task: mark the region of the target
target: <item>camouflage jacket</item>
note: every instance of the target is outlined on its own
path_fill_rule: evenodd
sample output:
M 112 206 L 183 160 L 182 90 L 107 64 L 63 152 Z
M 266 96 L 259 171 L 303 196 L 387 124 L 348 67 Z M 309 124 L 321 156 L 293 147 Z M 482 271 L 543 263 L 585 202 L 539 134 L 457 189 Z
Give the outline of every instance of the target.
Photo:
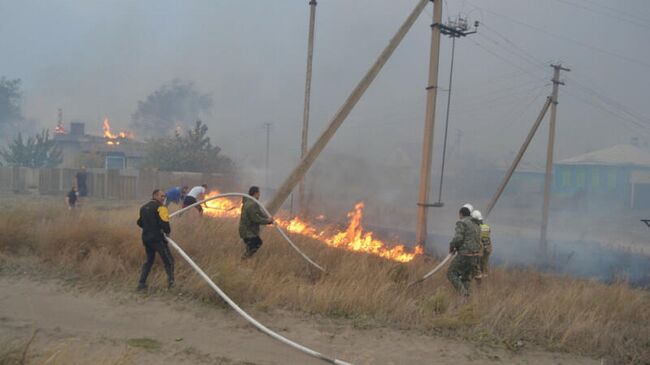
M 480 229 L 479 225 L 472 221 L 471 217 L 466 217 L 456 222 L 455 234 L 450 244 L 450 251 L 453 250 L 457 251 L 460 255 L 467 254 L 479 254 L 481 248 L 480 243 Z
M 239 225 L 239 234 L 242 239 L 247 239 L 257 237 L 259 236 L 260 229 L 260 225 L 273 223 L 272 222 L 257 204 L 252 200 L 248 198 L 244 198 L 241 214 Z

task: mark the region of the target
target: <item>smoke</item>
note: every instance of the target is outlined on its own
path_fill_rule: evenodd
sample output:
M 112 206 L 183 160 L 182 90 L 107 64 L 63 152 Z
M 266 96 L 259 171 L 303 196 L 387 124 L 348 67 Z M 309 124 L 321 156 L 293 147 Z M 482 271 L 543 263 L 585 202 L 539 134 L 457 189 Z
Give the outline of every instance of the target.
M 278 187 L 299 159 L 308 19 L 308 2 L 234 2 L 114 1 L 103 4 L 85 1 L 45 2 L 2 2 L 0 7 L 6 19 L 0 24 L 0 44 L 4 45 L 0 68 L 4 76 L 24 79 L 23 115 L 53 129 L 58 108 L 64 109 L 64 121 L 83 120 L 89 133 L 101 133 L 101 121 L 107 116 L 116 130 L 126 130 L 132 121 L 154 120 L 158 126 L 141 130 L 147 135 L 169 132 L 170 125 L 200 117 L 208 125 L 211 140 L 240 165 L 246 185 L 263 185 L 269 192 Z M 647 143 L 650 133 L 643 126 L 649 112 L 646 97 L 650 74 L 645 66 L 593 50 L 599 48 L 637 60 L 650 59 L 646 35 L 626 26 L 604 28 L 600 15 L 576 10 L 560 2 L 480 1 L 452 2 L 444 6 L 445 18 L 461 12 L 485 24 L 476 35 L 457 40 L 447 157 L 442 197 L 445 207 L 431 210 L 430 232 L 451 234 L 458 207 L 468 201 L 482 208 L 488 201 L 550 92 L 548 60 L 561 60 L 574 71 L 565 75 L 565 86 L 561 86 L 556 145 L 556 160 L 630 140 L 633 135 Z M 426 10 L 322 154 L 306 180 L 311 211 L 342 217 L 357 201 L 365 200 L 368 224 L 410 232 L 414 231 L 428 67 L 431 13 Z M 409 2 L 332 0 L 318 4 L 309 141 L 313 143 L 413 6 Z M 523 242 L 533 242 L 538 233 L 541 210 L 539 193 L 524 190 L 505 194 L 489 221 L 494 224 L 497 246 L 495 259 L 509 262 L 497 242 L 518 242 L 519 238 L 510 226 L 521 226 Z M 567 242 L 594 240 L 571 227 L 572 221 L 589 233 L 635 219 L 628 214 L 612 216 L 607 202 L 595 201 L 587 212 L 552 203 L 566 212 L 552 211 L 550 234 L 553 239 L 558 220 L 570 238 L 557 240 L 562 250 Z M 451 42 L 442 38 L 440 74 L 430 203 L 437 201 Z M 176 78 L 194 89 L 162 98 L 162 117 L 147 118 L 147 97 Z M 521 166 L 544 165 L 547 130 L 544 121 Z M 560 29 L 591 49 L 507 19 L 520 19 L 540 29 Z M 648 14 L 648 2 L 626 2 L 620 10 L 634 14 Z M 264 123 L 271 123 L 269 184 L 265 184 L 266 138 Z M 588 226 L 593 213 L 610 222 Z M 620 232 L 620 241 L 633 241 L 638 233 Z M 604 104 L 594 91 L 621 103 Z M 570 262 L 584 254 L 577 249 Z
M 132 117 L 132 125 L 141 139 L 148 137 L 159 137 L 172 134 L 175 129 L 185 129 L 192 126 L 194 122 L 211 117 L 213 102 L 211 95 L 199 93 L 192 82 L 186 82 L 176 79 L 170 83 L 163 85 L 148 96 L 145 100 L 139 101 L 135 112 Z

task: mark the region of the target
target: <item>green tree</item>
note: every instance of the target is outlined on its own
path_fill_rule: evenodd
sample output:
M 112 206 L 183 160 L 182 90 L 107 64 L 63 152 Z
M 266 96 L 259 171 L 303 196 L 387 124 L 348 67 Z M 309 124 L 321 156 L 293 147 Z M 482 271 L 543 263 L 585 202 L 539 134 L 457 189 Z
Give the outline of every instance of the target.
M 24 140 L 22 133 L 18 133 L 18 135 L 8 147 L 0 150 L 0 156 L 7 164 L 12 165 L 35 168 L 44 167 L 54 167 L 58 165 L 62 162 L 62 151 L 56 146 L 54 141 L 49 136 L 49 130 L 44 130 L 39 134 L 34 135 L 36 136 L 31 136 Z
M 177 130 L 173 137 L 166 137 L 149 140 L 146 154 L 143 166 L 166 171 L 214 172 L 221 173 L 228 173 L 233 172 L 235 167 L 232 161 L 229 157 L 220 155 L 221 149 L 217 146 L 213 146 L 210 139 L 207 135 L 208 127 L 198 119 L 193 129 L 188 130 L 186 134 L 182 134 Z

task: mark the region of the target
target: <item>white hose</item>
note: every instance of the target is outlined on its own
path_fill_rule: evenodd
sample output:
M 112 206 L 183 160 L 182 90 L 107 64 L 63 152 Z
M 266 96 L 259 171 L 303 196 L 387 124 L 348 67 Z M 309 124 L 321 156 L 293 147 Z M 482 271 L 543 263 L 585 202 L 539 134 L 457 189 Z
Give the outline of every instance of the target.
M 434 274 L 443 267 L 446 263 L 457 255 L 457 253 L 450 253 L 439 264 L 433 269 L 428 273 L 426 274 L 420 279 L 408 285 L 408 287 L 422 282 Z
M 171 218 L 196 206 L 215 199 L 227 197 L 243 197 L 248 198 L 255 202 L 264 212 L 268 217 L 272 216 L 268 210 L 255 198 L 247 194 L 239 193 L 222 193 L 197 202 L 190 205 L 174 212 L 170 214 L 169 218 Z M 312 265 L 317 268 L 323 272 L 326 270 L 316 263 L 300 250 L 293 242 L 283 230 L 279 227 L 275 221 L 272 223 L 277 230 L 284 238 L 296 252 L 297 252 L 307 261 Z
M 313 357 L 333 364 L 342 365 L 353 365 L 344 361 L 328 357 L 318 352 L 301 345 L 286 338 L 274 332 L 256 320 L 244 311 L 221 290 L 196 263 L 183 251 L 177 243 L 170 238 L 166 236 L 167 240 L 190 265 L 209 285 L 213 290 L 237 312 L 260 331 L 279 341 Z

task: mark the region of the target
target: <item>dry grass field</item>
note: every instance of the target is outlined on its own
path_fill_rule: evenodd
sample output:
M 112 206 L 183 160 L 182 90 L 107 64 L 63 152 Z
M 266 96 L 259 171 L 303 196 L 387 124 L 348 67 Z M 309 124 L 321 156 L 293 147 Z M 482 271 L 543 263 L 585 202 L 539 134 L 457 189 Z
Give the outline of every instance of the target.
M 325 275 L 311 268 L 273 231 L 266 229 L 263 234 L 266 243 L 254 258 L 244 262 L 239 259 L 244 249 L 237 236 L 237 221 L 233 219 L 198 218 L 197 214 L 187 214 L 172 223 L 172 236 L 233 299 L 245 308 L 254 307 L 259 310 L 279 309 L 347 319 L 359 327 L 387 327 L 441 335 L 500 346 L 516 351 L 521 344 L 531 344 L 547 350 L 586 355 L 619 363 L 650 364 L 650 292 L 632 288 L 624 282 L 608 285 L 597 282 L 550 275 L 528 270 L 496 268 L 480 288 L 474 287 L 472 295 L 467 302 L 457 295 L 441 273 L 419 286 L 408 289 L 407 285 L 434 266 L 435 260 L 421 256 L 406 264 L 325 246 L 311 239 L 295 235 L 295 241 L 306 253 L 327 270 Z M 144 255 L 135 223 L 137 211 L 134 207 L 105 209 L 88 207 L 78 212 L 63 211 L 60 207 L 28 204 L 0 211 L 0 268 L 22 257 L 36 258 L 45 267 L 61 274 L 72 273 L 96 285 L 128 290 L 134 290 Z M 221 303 L 214 293 L 176 254 L 177 290 L 198 301 Z M 161 264 L 157 261 L 150 279 L 150 290 L 165 290 L 165 279 Z

